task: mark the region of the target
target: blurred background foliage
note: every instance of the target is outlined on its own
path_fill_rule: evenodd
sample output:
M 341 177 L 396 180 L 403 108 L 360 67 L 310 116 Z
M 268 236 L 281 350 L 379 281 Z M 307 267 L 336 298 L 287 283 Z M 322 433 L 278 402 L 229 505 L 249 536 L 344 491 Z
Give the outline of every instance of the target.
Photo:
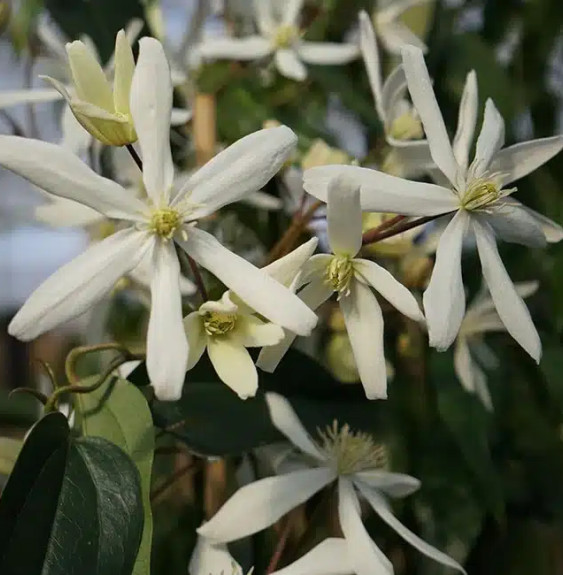
M 460 386 L 453 369 L 453 352 L 437 353 L 403 323 L 388 324 L 386 350 L 395 371 L 387 402 L 367 402 L 359 385 L 342 385 L 318 363 L 297 352 L 289 354 L 274 375 L 262 377 L 260 394 L 244 403 L 219 382 L 209 364 L 203 361 L 191 375 L 180 403 L 151 405 L 156 426 L 165 427 L 187 420 L 173 436 L 197 454 L 232 456 L 232 462 L 244 462 L 251 475 L 260 471 L 260 457 L 244 453 L 280 438 L 268 420 L 262 392 L 271 388 L 289 397 L 311 432 L 335 418 L 373 433 L 389 444 L 396 467 L 421 479 L 423 489 L 403 503 L 397 512 L 410 528 L 465 564 L 469 574 L 552 575 L 563 574 L 563 245 L 556 244 L 541 252 L 503 243 L 500 252 L 514 281 L 539 279 L 541 289 L 528 302 L 542 338 L 545 355 L 537 367 L 506 334 L 488 336 L 499 362 L 487 375 L 495 409 L 492 413 Z M 560 133 L 563 126 L 563 2 L 559 0 L 436 0 L 408 11 L 404 19 L 429 45 L 427 60 L 448 126 L 454 127 L 465 76 L 470 69 L 477 70 L 481 103 L 491 96 L 507 122 L 507 143 Z M 253 67 L 230 62 L 212 63 L 192 73 L 198 90 L 216 95 L 218 140 L 229 144 L 273 119 L 288 124 L 299 136 L 302 150 L 319 137 L 336 146 L 338 141 L 325 125 L 327 108 L 334 97 L 365 126 L 372 157 L 382 134 L 361 60 L 346 67 L 313 67 L 307 82 L 299 84 L 274 75 L 264 81 Z M 88 33 L 105 60 L 112 53 L 115 35 L 132 17 L 144 17 L 147 3 L 137 0 L 26 0 L 14 5 L 8 31 L 19 50 L 34 50 L 34 22 L 44 8 L 71 39 Z M 154 503 L 153 573 L 184 574 L 194 539 L 194 531 L 204 514 L 205 487 L 202 472 L 195 469 L 188 490 L 177 487 Z M 372 0 L 309 0 L 307 4 L 308 38 L 340 41 L 355 24 L 359 9 L 374 10 Z M 519 200 L 558 222 L 563 222 L 563 161 L 559 157 L 518 184 Z M 398 574 L 439 575 L 443 568 L 417 555 L 374 519 L 369 524 L 376 541 L 393 560 Z M 259 218 L 250 207 L 230 207 L 268 249 L 287 227 L 290 218 L 282 213 Z M 0 398 L 0 420 L 6 429 L 22 429 L 35 417 L 34 404 L 26 398 L 8 403 L 4 393 Z M 254 563 L 261 573 L 275 541 L 271 535 L 258 534 L 250 547 L 239 544 L 233 548 L 244 564 Z M 471 295 L 481 287 L 478 257 L 468 250 L 463 276 Z M 0 443 L 0 474 L 17 452 L 16 442 Z M 169 459 L 156 458 L 154 483 L 174 468 Z M 141 387 L 148 382 L 142 366 L 130 379 Z M 227 491 L 235 489 L 232 476 Z

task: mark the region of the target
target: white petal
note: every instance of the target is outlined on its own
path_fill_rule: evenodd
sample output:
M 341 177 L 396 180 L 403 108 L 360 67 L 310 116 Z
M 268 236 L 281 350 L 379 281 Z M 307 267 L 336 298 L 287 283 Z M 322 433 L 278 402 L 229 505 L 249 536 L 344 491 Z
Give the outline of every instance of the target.
M 263 58 L 272 52 L 271 44 L 264 38 L 260 36 L 251 36 L 244 38 L 229 38 L 223 37 L 206 39 L 198 46 L 198 50 L 202 57 L 212 59 L 249 60 L 254 60 Z
M 282 433 L 296 446 L 303 452 L 320 461 L 326 460 L 326 456 L 322 453 L 298 418 L 289 401 L 277 393 L 270 392 L 265 394 L 266 402 L 268 406 L 271 419 L 275 427 Z
M 483 273 L 486 282 L 498 313 L 512 337 L 539 363 L 541 355 L 541 342 L 527 307 L 516 291 L 512 282 L 505 269 L 497 249 L 494 234 L 488 226 L 482 224 L 477 221 L 472 221 Z
M 85 153 L 94 141 L 92 136 L 77 120 L 70 106 L 66 106 L 63 111 L 61 120 L 62 138 L 59 144 L 75 155 L 80 156 Z
M 474 173 L 475 177 L 480 177 L 485 171 L 489 169 L 492 159 L 504 144 L 505 130 L 504 121 L 502 117 L 495 106 L 493 101 L 489 98 L 486 103 L 483 123 L 480 134 L 477 141 L 474 163 L 475 167 Z
M 439 563 L 465 573 L 463 567 L 450 557 L 427 543 L 405 527 L 393 514 L 388 504 L 382 496 L 372 489 L 360 486 L 360 490 L 378 515 L 398 534 L 406 541 L 420 552 Z
M 396 21 L 394 22 L 389 22 L 383 25 L 379 26 L 379 32 L 381 40 L 387 51 L 399 55 L 404 46 L 413 46 L 419 49 L 423 52 L 427 52 L 427 47 L 421 39 L 409 29 L 406 25 L 401 22 Z
M 362 244 L 362 213 L 360 203 L 360 197 L 359 186 L 349 186 L 342 178 L 336 178 L 329 183 L 328 192 L 327 215 L 329 243 L 334 254 L 354 257 L 360 251 Z
M 304 62 L 314 65 L 339 65 L 348 63 L 358 58 L 360 51 L 358 46 L 354 44 L 345 44 L 322 42 L 300 42 L 296 49 L 299 56 Z
M 376 14 L 377 20 L 390 21 L 398 18 L 411 7 L 425 4 L 430 2 L 432 0 L 393 0 L 393 2 L 387 3 L 387 5 L 380 8 L 378 7 Z
M 439 168 L 448 178 L 452 184 L 456 186 L 456 179 L 458 167 L 440 109 L 436 100 L 432 85 L 424 59 L 422 51 L 414 46 L 407 46 L 402 49 L 403 64 L 412 100 L 424 126 L 432 157 Z
M 563 136 L 559 135 L 551 137 L 519 143 L 499 151 L 496 155 L 491 165 L 491 170 L 495 172 L 507 173 L 507 175 L 502 182 L 505 186 L 529 174 L 548 161 L 563 149 Z
M 16 105 L 43 102 L 50 102 L 62 99 L 62 95 L 57 90 L 51 89 L 31 89 L 29 90 L 6 90 L 0 92 L 0 109 Z
M 359 502 L 353 486 L 350 481 L 341 478 L 338 483 L 338 507 L 340 526 L 348 544 L 349 554 L 354 566 L 354 574 L 359 575 L 393 575 L 393 568 L 391 563 L 372 540 L 366 530 L 361 519 Z
M 385 117 L 381 118 L 387 123 L 391 121 L 391 115 L 395 110 L 398 103 L 404 100 L 407 89 L 407 82 L 405 73 L 402 65 L 397 65 L 392 71 L 385 80 L 382 90 L 382 106 Z
M 400 312 L 415 321 L 424 321 L 424 317 L 415 298 L 408 289 L 395 279 L 391 273 L 381 266 L 372 261 L 358 259 L 354 261 L 354 270 L 366 283 L 370 285 Z
M 522 205 L 522 208 L 537 221 L 542 228 L 543 232 L 548 243 L 557 243 L 563 239 L 563 228 L 558 224 L 547 217 L 527 207 Z
M 304 174 L 304 188 L 310 194 L 323 201 L 327 201 L 328 191 L 328 183 L 333 179 L 340 176 L 351 186 L 360 186 L 360 201 L 363 211 L 386 212 L 416 216 L 425 216 L 443 214 L 456 210 L 460 204 L 451 190 L 432 184 L 410 181 L 370 169 L 353 166 L 335 165 L 317 167 L 306 170 Z
M 259 368 L 269 373 L 273 373 L 297 336 L 290 331 L 286 331 L 283 339 L 277 345 L 264 348 L 261 352 L 256 363 Z M 333 292 L 332 287 L 327 284 L 323 279 L 313 281 L 300 291 L 298 296 L 310 309 L 315 310 L 331 296 Z
M 381 70 L 381 66 L 379 56 L 379 52 L 373 27 L 370 17 L 365 11 L 361 11 L 359 16 L 360 30 L 360 45 L 365 66 L 378 115 L 384 123 L 386 120 L 386 110 L 383 104 L 383 100 Z
M 188 571 L 189 575 L 243 575 L 241 567 L 230 554 L 225 544 L 214 544 L 204 537 L 198 537 L 196 545 L 190 560 Z
M 345 539 L 337 538 L 327 538 L 316 546 L 310 551 L 291 564 L 277 571 L 274 571 L 272 575 L 352 575 L 354 572 L 354 567 L 348 551 L 348 544 Z
M 419 480 L 408 475 L 378 470 L 367 470 L 358 472 L 354 474 L 354 481 L 358 480 L 368 486 L 382 492 L 391 497 L 396 498 L 402 498 L 410 495 L 419 489 L 421 484 Z
M 459 211 L 454 217 L 443 232 L 438 245 L 434 269 L 428 287 L 424 293 L 423 300 L 425 314 L 428 326 L 430 345 L 440 350 L 446 350 L 454 340 L 459 330 L 465 311 L 465 297 L 461 267 L 462 244 L 468 225 L 468 215 L 463 211 Z
M 300 82 L 305 80 L 307 77 L 307 71 L 305 67 L 294 50 L 288 49 L 278 49 L 275 54 L 275 61 L 279 72 L 286 77 Z
M 128 114 L 130 110 L 129 102 L 133 76 L 135 69 L 135 62 L 132 50 L 124 31 L 120 30 L 116 37 L 115 56 L 114 95 L 114 103 L 116 111 L 123 114 Z
M 198 311 L 194 311 L 184 318 L 184 327 L 188 342 L 188 348 L 189 352 L 188 356 L 187 371 L 191 370 L 199 361 L 207 346 L 207 336 L 204 329 L 202 316 Z
M 309 240 L 288 254 L 261 269 L 284 286 L 289 287 L 305 263 L 313 254 L 316 249 L 318 242 L 318 238 L 314 237 Z
M 276 345 L 284 338 L 284 330 L 279 326 L 269 322 L 265 322 L 254 316 L 245 316 L 239 315 L 237 321 L 235 334 L 238 341 L 245 347 L 259 347 Z
M 466 338 L 460 337 L 457 342 L 454 353 L 454 365 L 456 374 L 463 387 L 470 393 L 477 394 L 485 406 L 489 411 L 493 410 L 492 400 L 488 388 L 485 374 L 472 357 Z
M 370 399 L 385 399 L 387 395 L 387 383 L 386 364 L 384 354 L 383 327 L 383 317 L 379 304 L 369 288 L 358 281 L 353 279 L 350 286 L 350 295 L 341 297 L 339 302 L 344 318 L 354 357 L 366 395 Z
M 56 196 L 71 199 L 90 207 L 111 218 L 140 220 L 139 214 L 144 210 L 144 204 L 132 194 L 113 181 L 98 175 L 73 154 L 57 145 L 41 141 L 13 136 L 0 136 L 0 165 L 18 174 L 42 189 Z
M 245 537 L 267 528 L 288 512 L 307 500 L 313 495 L 335 479 L 334 471 L 327 468 L 315 468 L 262 479 L 240 488 L 221 508 L 211 519 L 197 530 L 199 534 L 212 540 L 225 543 Z
M 191 120 L 193 114 L 191 110 L 187 109 L 173 108 L 171 111 L 170 125 L 174 127 L 180 126 L 184 125 Z
M 157 205 L 168 203 L 174 174 L 170 145 L 170 125 L 173 90 L 170 75 L 170 68 L 162 46 L 157 40 L 145 37 L 139 41 L 140 50 L 131 90 L 131 110 L 139 140 L 143 163 L 143 180 L 148 194 Z
M 459 110 L 457 130 L 453 144 L 453 149 L 456 160 L 464 174 L 469 164 L 469 153 L 471 149 L 475 132 L 478 110 L 478 91 L 477 78 L 474 70 L 468 72 L 460 104 Z
M 293 131 L 285 126 L 260 130 L 242 138 L 217 155 L 191 177 L 178 195 L 178 200 L 191 191 L 190 201 L 199 204 L 204 204 L 204 210 L 194 217 L 200 217 L 217 210 L 227 204 L 240 200 L 245 196 L 262 188 L 280 169 L 297 143 L 297 138 Z
M 273 3 L 269 0 L 253 0 L 253 6 L 256 17 L 256 22 L 260 31 L 263 36 L 269 36 L 273 31 L 276 24 L 274 20 L 273 9 Z
M 299 16 L 303 5 L 305 0 L 285 0 L 285 4 L 283 14 L 283 25 L 289 26 L 293 26 L 297 25 Z
M 262 271 L 255 267 L 250 263 L 222 246 L 219 241 L 210 234 L 202 230 L 191 228 L 186 241 L 176 240 L 197 262 L 212 273 L 234 292 L 249 306 L 257 312 L 276 324 L 289 329 L 301 335 L 308 335 L 316 325 L 318 318 L 304 303 L 286 288 Z
M 182 308 L 181 295 L 179 287 L 180 268 L 173 242 L 156 241 L 153 257 L 153 274 L 151 284 L 151 307 L 147 338 L 147 370 L 157 398 L 166 401 L 175 401 L 181 397 L 188 358 L 188 344 L 182 319 Z
M 127 229 L 118 232 L 92 247 L 50 276 L 29 298 L 10 323 L 8 331 L 13 336 L 21 340 L 28 341 L 57 326 L 83 313 L 106 294 L 123 275 L 136 266 L 148 248 L 150 242 L 144 234 L 131 229 Z
M 540 222 L 535 218 L 519 204 L 510 199 L 501 204 L 490 214 L 485 213 L 477 217 L 489 223 L 498 237 L 505 241 L 520 244 L 531 247 L 544 247 L 546 244 L 546 238 Z
M 68 200 L 57 198 L 35 208 L 34 214 L 37 220 L 55 227 L 81 227 L 102 223 L 105 218 L 98 212 L 82 204 Z
M 248 195 L 241 200 L 245 204 L 261 210 L 272 211 L 278 211 L 282 209 L 284 205 L 284 203 L 282 199 L 265 192 L 259 190 Z
M 334 256 L 330 254 L 315 254 L 309 258 L 309 259 L 303 266 L 301 271 L 296 278 L 294 282 L 294 287 L 298 288 L 311 281 L 318 280 L 325 280 L 327 269 L 333 259 Z
M 258 388 L 258 376 L 256 368 L 250 355 L 244 346 L 234 338 L 228 337 L 209 337 L 207 347 L 209 357 L 217 374 L 222 381 L 229 387 L 242 399 L 246 399 L 255 395 Z

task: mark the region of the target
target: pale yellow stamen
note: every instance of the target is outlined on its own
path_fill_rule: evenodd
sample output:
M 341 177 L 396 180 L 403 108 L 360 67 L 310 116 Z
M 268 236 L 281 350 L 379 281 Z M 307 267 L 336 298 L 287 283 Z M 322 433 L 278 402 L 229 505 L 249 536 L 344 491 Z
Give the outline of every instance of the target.
M 321 441 L 321 448 L 334 465 L 339 475 L 346 475 L 369 469 L 385 469 L 388 465 L 387 449 L 383 444 L 377 443 L 370 434 L 362 432 L 353 432 L 347 424 L 340 427 L 335 419 L 332 425 L 327 427 L 324 431 L 318 430 Z
M 473 181 L 467 188 L 461 200 L 461 206 L 468 211 L 481 210 L 497 202 L 500 198 L 504 196 L 498 184 L 492 180 L 484 178 L 480 178 Z
M 274 33 L 272 41 L 275 47 L 275 48 L 282 49 L 291 47 L 294 42 L 299 38 L 299 30 L 297 27 L 289 25 L 284 25 L 277 28 Z
M 389 135 L 396 140 L 415 140 L 424 138 L 424 133 L 421 121 L 417 114 L 411 109 L 393 120 L 389 130 Z
M 354 274 L 352 259 L 348 256 L 341 256 L 335 255 L 331 260 L 326 271 L 326 277 L 328 282 L 339 294 L 339 298 L 343 295 L 349 295 L 350 291 L 350 282 Z
M 167 207 L 158 209 L 152 212 L 149 225 L 149 229 L 155 234 L 164 239 L 171 239 L 182 223 L 181 214 L 175 209 Z
M 226 334 L 233 330 L 236 324 L 238 314 L 234 313 L 213 312 L 205 313 L 204 320 L 204 329 L 209 336 L 221 336 Z

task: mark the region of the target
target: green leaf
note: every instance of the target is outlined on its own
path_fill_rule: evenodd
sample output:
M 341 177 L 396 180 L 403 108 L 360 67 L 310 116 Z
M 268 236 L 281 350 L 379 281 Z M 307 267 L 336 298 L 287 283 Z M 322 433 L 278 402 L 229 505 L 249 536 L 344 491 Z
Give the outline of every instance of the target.
M 138 472 L 129 458 L 120 448 L 101 438 L 72 439 L 66 418 L 61 413 L 52 413 L 40 420 L 30 431 L 0 500 L 0 573 L 34 575 L 130 575 L 137 554 L 143 526 L 143 515 Z
M 150 575 L 150 563 L 153 522 L 150 501 L 150 490 L 154 448 L 154 431 L 151 414 L 144 396 L 137 388 L 125 380 L 112 380 L 90 393 L 76 395 L 76 405 L 83 435 L 89 437 L 101 437 L 115 444 L 128 454 L 140 473 L 144 513 L 144 528 L 141 544 L 132 575 Z M 95 382 L 97 375 L 80 383 L 87 386 Z
M 9 475 L 12 471 L 22 446 L 22 441 L 15 439 L 3 437 L 0 437 L 0 475 Z

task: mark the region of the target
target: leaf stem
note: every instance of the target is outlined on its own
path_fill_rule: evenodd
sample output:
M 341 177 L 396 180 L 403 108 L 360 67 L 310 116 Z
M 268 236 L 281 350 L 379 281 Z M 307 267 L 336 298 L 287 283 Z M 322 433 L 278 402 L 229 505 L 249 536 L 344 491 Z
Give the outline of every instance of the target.
M 266 575 L 269 575 L 276 570 L 276 568 L 282 556 L 287 544 L 287 542 L 293 526 L 292 516 L 291 514 L 287 516 L 285 521 L 281 532 L 275 548 L 269 563 L 266 571 Z
M 130 154 L 133 159 L 141 171 L 142 173 L 143 169 L 143 165 L 142 161 L 132 144 L 126 144 L 126 147 Z

